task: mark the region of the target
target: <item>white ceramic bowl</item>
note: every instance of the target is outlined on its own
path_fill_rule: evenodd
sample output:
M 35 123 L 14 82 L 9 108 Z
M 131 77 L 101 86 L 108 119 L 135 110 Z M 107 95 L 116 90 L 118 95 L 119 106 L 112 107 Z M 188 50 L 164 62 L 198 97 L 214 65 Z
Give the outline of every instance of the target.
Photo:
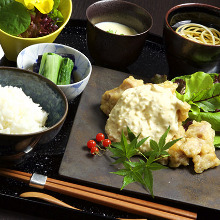
M 58 85 L 58 86 L 64 93 L 69 101 L 73 100 L 75 98 L 82 93 L 86 86 L 88 82 L 91 75 L 92 70 L 92 66 L 88 58 L 83 54 L 77 50 L 68 46 L 60 44 L 52 43 L 40 43 L 42 44 L 37 44 L 29 46 L 22 50 L 19 54 L 17 58 L 17 67 L 19 68 L 33 71 L 33 64 L 37 62 L 38 56 L 38 55 L 42 55 L 47 52 L 56 53 L 68 54 L 72 54 L 75 56 L 74 79 L 78 81 L 77 82 L 72 84 L 64 85 Z

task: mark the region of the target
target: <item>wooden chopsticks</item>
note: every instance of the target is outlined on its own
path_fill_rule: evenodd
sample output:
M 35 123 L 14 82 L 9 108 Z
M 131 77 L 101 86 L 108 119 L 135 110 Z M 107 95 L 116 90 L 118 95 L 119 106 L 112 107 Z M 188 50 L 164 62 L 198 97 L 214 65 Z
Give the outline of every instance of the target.
M 106 206 L 124 211 L 135 214 L 151 218 L 162 219 L 168 219 L 183 220 L 196 219 L 198 214 L 191 212 L 171 207 L 143 200 L 114 193 L 85 186 L 63 181 L 50 178 L 47 178 L 46 185 L 45 183 L 44 189 L 45 189 L 63 194 L 88 201 Z M 0 168 L 0 175 L 22 181 L 29 184 L 32 174 L 27 173 L 19 171 L 2 168 Z

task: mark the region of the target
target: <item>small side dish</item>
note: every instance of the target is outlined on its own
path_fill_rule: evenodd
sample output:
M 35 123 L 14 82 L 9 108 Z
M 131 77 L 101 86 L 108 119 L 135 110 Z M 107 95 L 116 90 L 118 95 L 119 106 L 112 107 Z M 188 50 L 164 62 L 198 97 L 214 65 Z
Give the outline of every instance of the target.
M 40 0 L 36 1 L 24 0 L 18 0 L 19 2 L 12 0 L 2 0 L 0 3 L 0 43 L 4 52 L 6 58 L 11 61 L 16 61 L 17 57 L 21 50 L 31 45 L 41 43 L 52 43 L 58 36 L 68 22 L 71 16 L 72 12 L 72 0 Z
M 0 8 L 0 18 L 1 22 L 0 25 L 0 29 L 11 35 L 27 38 L 31 38 L 40 37 L 50 34 L 57 30 L 59 28 L 58 24 L 64 21 L 63 16 L 61 12 L 58 8 L 61 0 L 40 0 L 36 1 L 24 0 L 16 0 L 14 1 L 3 1 Z
M 68 63 L 72 63 L 71 61 L 66 63 L 69 66 L 64 67 L 64 75 L 58 80 L 61 80 L 58 86 L 64 93 L 69 101 L 71 101 L 81 94 L 87 85 L 91 75 L 92 71 L 92 66 L 89 60 L 84 54 L 77 50 L 71 47 L 62 44 L 50 43 L 44 43 L 40 44 L 35 44 L 25 48 L 20 52 L 17 58 L 17 67 L 23 69 L 30 70 L 39 73 L 39 71 L 43 54 L 45 54 L 46 59 L 48 54 L 56 54 L 56 56 L 50 55 L 49 56 L 50 61 L 45 59 L 46 63 L 42 62 L 42 74 L 49 75 L 49 77 L 55 75 L 55 80 L 53 81 L 56 85 L 58 77 L 60 68 L 59 63 L 63 59 L 67 61 L 66 58 L 72 59 L 74 65 L 72 68 L 72 64 L 69 65 Z M 54 71 L 55 74 L 50 74 L 49 71 Z M 56 59 L 60 61 L 58 62 L 55 61 Z M 53 60 L 52 58 L 57 58 Z M 67 68 L 69 70 L 66 72 Z M 71 74 L 70 69 L 72 69 Z

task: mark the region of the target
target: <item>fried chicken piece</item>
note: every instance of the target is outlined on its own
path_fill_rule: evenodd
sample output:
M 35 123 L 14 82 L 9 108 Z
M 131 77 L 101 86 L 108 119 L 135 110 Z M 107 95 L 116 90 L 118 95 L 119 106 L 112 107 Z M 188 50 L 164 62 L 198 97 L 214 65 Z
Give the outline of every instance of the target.
M 181 165 L 187 166 L 189 163 L 189 158 L 192 158 L 194 165 L 194 169 L 196 173 L 201 173 L 205 170 L 220 165 L 220 161 L 217 157 L 215 153 L 215 148 L 213 144 L 215 133 L 211 127 L 210 123 L 205 121 L 199 122 L 194 121 L 192 125 L 191 124 L 185 134 L 184 138 L 172 146 L 168 151 L 170 155 L 169 160 L 169 167 L 178 167 Z
M 102 96 L 101 102 L 101 106 L 100 107 L 103 112 L 108 116 L 112 109 L 114 107 L 118 100 L 121 96 L 121 95 L 126 89 L 135 87 L 140 86 L 144 84 L 144 81 L 142 80 L 138 80 L 133 77 L 134 76 L 128 76 L 130 77 L 126 78 L 120 86 L 111 90 L 105 92 Z

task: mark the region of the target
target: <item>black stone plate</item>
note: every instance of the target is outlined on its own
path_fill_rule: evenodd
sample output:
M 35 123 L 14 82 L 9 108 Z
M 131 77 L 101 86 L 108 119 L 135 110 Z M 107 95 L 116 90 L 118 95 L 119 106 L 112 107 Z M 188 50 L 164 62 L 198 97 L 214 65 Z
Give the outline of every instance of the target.
M 91 156 L 86 146 L 87 141 L 95 138 L 96 134 L 100 132 L 104 133 L 104 129 L 107 118 L 100 109 L 100 100 L 105 91 L 112 89 L 120 85 L 124 79 L 128 77 L 130 74 L 108 69 L 101 67 L 93 66 L 93 71 L 88 85 L 81 98 L 69 139 L 59 172 L 63 176 L 99 185 L 102 185 L 119 189 L 122 185 L 123 178 L 119 176 L 111 174 L 111 172 L 117 171 L 117 165 L 116 167 L 112 165 L 113 159 L 109 156 L 112 153 L 107 152 L 100 156 Z M 193 163 L 189 166 L 176 169 L 165 169 L 153 172 L 154 180 L 154 196 L 165 199 L 174 200 L 183 203 L 220 210 L 220 166 L 206 171 L 201 174 L 196 174 L 193 169 Z M 136 183 L 134 183 L 127 186 L 125 189 L 130 192 L 143 194 L 148 198 L 149 194 L 143 187 Z M 217 149 L 217 156 L 220 157 L 220 151 Z

